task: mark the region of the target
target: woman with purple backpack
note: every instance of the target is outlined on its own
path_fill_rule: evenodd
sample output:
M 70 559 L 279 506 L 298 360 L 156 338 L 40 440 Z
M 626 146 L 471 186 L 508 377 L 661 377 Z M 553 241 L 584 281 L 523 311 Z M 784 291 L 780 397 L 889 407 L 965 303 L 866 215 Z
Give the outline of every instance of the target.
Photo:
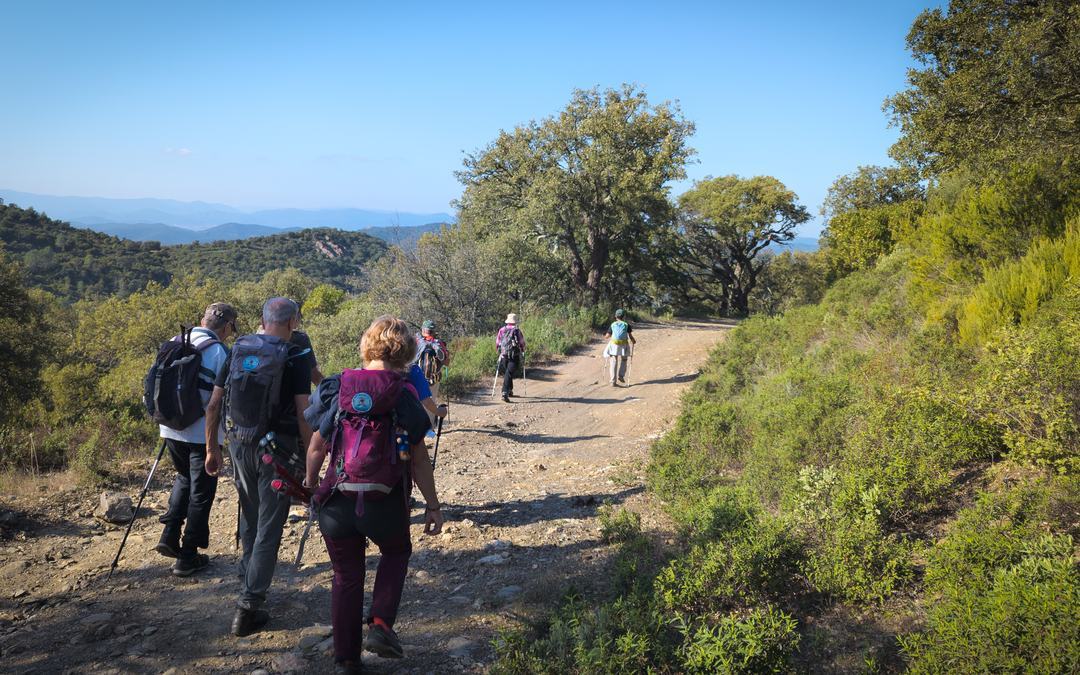
M 369 627 L 365 648 L 384 658 L 401 658 L 405 655 L 393 628 L 401 598 L 411 553 L 409 496 L 414 482 L 426 500 L 424 533 L 433 535 L 441 532 L 443 517 L 435 486 L 432 467 L 423 440 L 431 422 L 403 372 L 415 355 L 416 345 L 405 322 L 387 315 L 377 318 L 364 333 L 359 346 L 365 367 L 328 378 L 322 382 L 306 415 L 317 416 L 318 425 L 308 449 L 305 487 L 318 486 L 314 499 L 319 508 L 319 523 L 334 570 L 331 606 L 335 658 L 341 672 L 361 672 L 361 640 L 364 623 Z M 382 553 L 374 583 L 371 608 L 365 622 L 363 609 L 366 544 L 369 538 Z M 329 451 L 331 461 L 320 484 L 319 473 Z

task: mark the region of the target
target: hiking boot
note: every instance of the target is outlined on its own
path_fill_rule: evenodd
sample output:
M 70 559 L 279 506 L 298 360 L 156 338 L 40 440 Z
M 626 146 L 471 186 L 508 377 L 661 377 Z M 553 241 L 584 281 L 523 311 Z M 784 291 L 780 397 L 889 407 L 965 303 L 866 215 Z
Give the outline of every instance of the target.
M 182 554 L 177 557 L 177 561 L 173 567 L 173 574 L 182 577 L 187 577 L 204 568 L 209 565 L 209 556 L 205 554 L 199 554 L 197 553 L 192 555 Z
M 269 619 L 269 612 L 263 609 L 253 610 L 238 608 L 235 613 L 231 628 L 231 633 L 237 637 L 244 637 L 256 632 L 266 625 Z
M 364 645 L 365 649 L 383 658 L 404 658 L 404 652 L 400 642 L 392 629 L 382 626 L 377 623 L 370 623 L 367 638 Z
M 180 544 L 180 540 L 179 535 L 171 536 L 167 533 L 163 533 L 161 538 L 155 548 L 155 551 L 165 557 L 172 558 L 179 558 Z
M 509 397 L 509 395 L 505 394 L 503 394 L 502 399 L 502 401 L 508 403 L 510 402 Z

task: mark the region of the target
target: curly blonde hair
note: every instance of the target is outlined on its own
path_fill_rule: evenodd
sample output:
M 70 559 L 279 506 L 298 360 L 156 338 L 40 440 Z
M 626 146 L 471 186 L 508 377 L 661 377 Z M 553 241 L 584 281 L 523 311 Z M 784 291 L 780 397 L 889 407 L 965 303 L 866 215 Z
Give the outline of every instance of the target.
M 366 363 L 377 360 L 383 361 L 389 368 L 400 370 L 405 368 L 415 356 L 416 344 L 405 322 L 390 315 L 384 315 L 376 318 L 366 330 L 361 338 L 360 347 L 361 356 Z

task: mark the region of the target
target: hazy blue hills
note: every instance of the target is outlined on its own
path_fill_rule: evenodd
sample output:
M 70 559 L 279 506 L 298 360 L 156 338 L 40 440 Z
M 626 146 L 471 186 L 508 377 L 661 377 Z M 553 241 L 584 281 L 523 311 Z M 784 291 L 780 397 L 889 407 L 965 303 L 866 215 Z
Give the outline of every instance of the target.
M 157 241 L 164 245 L 178 245 L 198 242 L 209 242 L 246 239 L 252 237 L 273 235 L 295 230 L 299 228 L 275 228 L 262 225 L 239 223 L 228 223 L 200 230 L 196 230 L 158 223 L 102 223 L 100 224 L 78 224 L 79 227 L 134 241 Z
M 131 199 L 45 195 L 0 189 L 0 199 L 42 212 L 75 225 L 98 229 L 98 225 L 139 224 L 149 223 L 190 228 L 216 227 L 224 223 L 250 223 L 279 229 L 325 227 L 346 230 L 361 230 L 373 227 L 414 226 L 440 222 L 453 222 L 453 217 L 447 213 L 416 213 L 349 208 L 331 209 L 283 209 L 245 210 L 222 204 L 206 202 L 187 202 L 155 198 Z

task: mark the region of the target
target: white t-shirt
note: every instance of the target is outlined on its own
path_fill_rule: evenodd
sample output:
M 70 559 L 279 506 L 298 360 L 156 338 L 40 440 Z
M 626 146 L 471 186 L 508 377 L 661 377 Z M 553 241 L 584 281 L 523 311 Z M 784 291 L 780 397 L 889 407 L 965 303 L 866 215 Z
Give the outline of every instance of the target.
M 176 430 L 159 424 L 160 437 L 195 444 L 205 444 L 205 416 L 202 416 L 188 427 L 182 430 Z M 227 351 L 221 343 L 211 346 L 201 352 L 201 367 L 213 372 L 213 377 L 205 373 L 200 373 L 200 379 L 208 382 L 211 386 L 225 364 L 227 357 Z M 202 327 L 197 327 L 192 330 L 191 337 L 192 346 L 198 347 L 202 342 L 212 338 L 217 339 L 216 334 L 212 330 Z M 211 396 L 211 391 L 200 389 L 200 395 L 202 399 L 204 410 Z

